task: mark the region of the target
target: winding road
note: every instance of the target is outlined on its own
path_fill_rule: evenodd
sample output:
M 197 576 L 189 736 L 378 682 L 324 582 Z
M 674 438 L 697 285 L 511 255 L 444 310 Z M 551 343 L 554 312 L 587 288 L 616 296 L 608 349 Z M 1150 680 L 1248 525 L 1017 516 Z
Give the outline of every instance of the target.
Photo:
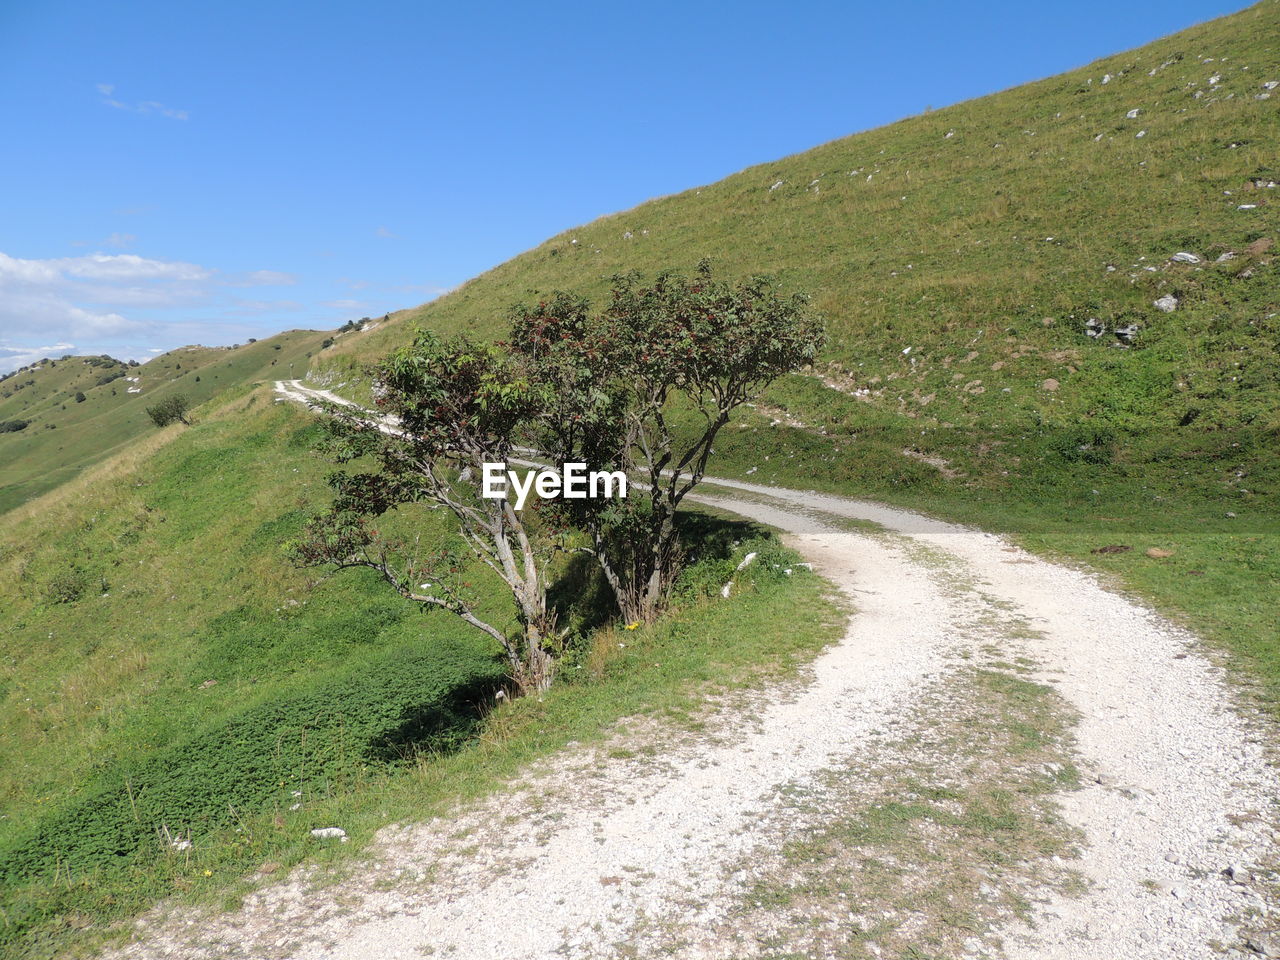
M 903 956 L 937 933 L 942 904 L 894 906 L 894 888 L 875 894 L 891 906 L 869 919 L 851 902 L 840 914 L 818 898 L 805 922 L 833 931 L 800 941 L 794 897 L 761 926 L 760 911 L 743 908 L 791 837 L 822 827 L 788 805 L 838 776 L 842 792 L 829 802 L 844 811 L 862 795 L 886 788 L 884 770 L 911 767 L 911 783 L 945 783 L 957 797 L 972 786 L 964 778 L 998 777 L 1000 763 L 957 765 L 956 749 L 928 748 L 932 732 L 982 704 L 973 671 L 1017 664 L 1018 676 L 1047 690 L 1068 733 L 1043 746 L 1059 753 L 1058 768 L 1079 770 L 1047 798 L 1070 840 L 1066 847 L 1022 852 L 1004 874 L 956 852 L 946 862 L 898 857 L 898 888 L 940 871 L 978 871 L 993 903 L 1014 882 L 1024 910 L 991 910 L 928 956 L 1025 960 L 1193 960 L 1268 949 L 1267 931 L 1276 925 L 1264 879 L 1276 845 L 1274 806 L 1278 783 L 1265 751 L 1269 732 L 1238 708 L 1227 679 L 1197 639 L 1085 573 L 1037 558 L 992 535 L 865 501 L 710 478 L 697 499 L 785 531 L 787 541 L 848 599 L 852 612 L 842 641 L 828 648 L 798 680 L 712 712 L 706 729 L 621 729 L 618 740 L 662 744 L 659 753 L 576 748 L 531 771 L 507 792 L 449 820 L 383 830 L 367 874 L 313 889 L 304 873 L 261 890 L 232 915 L 153 916 L 139 940 L 119 956 L 346 958 L 356 960 L 450 956 L 465 958 L 630 957 Z M 281 399 L 303 403 L 341 399 L 295 380 L 275 384 Z M 971 727 L 963 734 L 978 751 L 985 730 Z M 840 924 L 860 926 L 858 937 L 839 941 Z M 512 810 L 544 812 L 510 820 Z

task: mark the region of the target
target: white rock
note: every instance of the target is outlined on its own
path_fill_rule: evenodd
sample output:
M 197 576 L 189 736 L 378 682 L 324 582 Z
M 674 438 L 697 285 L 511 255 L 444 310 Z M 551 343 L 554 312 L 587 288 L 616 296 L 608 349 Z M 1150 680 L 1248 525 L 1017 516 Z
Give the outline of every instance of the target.
M 343 842 L 347 842 L 348 838 L 344 830 L 337 827 L 314 828 L 309 833 L 314 837 L 324 839 L 338 839 Z
M 1126 113 L 1126 119 L 1132 119 L 1137 118 L 1140 112 L 1141 111 L 1137 108 L 1131 110 Z
M 1257 208 L 1257 204 L 1246 203 L 1248 204 L 1240 204 L 1237 209 L 1242 210 L 1249 210 Z
M 782 186 L 786 182 L 783 180 L 777 180 L 774 184 L 770 186 L 769 190 L 773 191 L 777 189 Z
M 1217 85 L 1221 79 L 1220 75 L 1215 75 L 1210 77 L 1208 81 L 1210 85 Z
M 1263 87 L 1268 90 L 1272 90 L 1279 86 L 1280 86 L 1280 81 L 1267 81 L 1262 84 Z
M 1201 258 L 1197 255 L 1191 252 L 1181 251 L 1171 257 L 1171 261 L 1182 263 L 1197 264 L 1201 262 Z
M 1109 83 L 1113 76 L 1109 73 L 1104 75 L 1101 81 L 1102 84 L 1106 84 Z
M 1145 137 L 1147 132 L 1145 129 L 1140 131 L 1136 134 L 1136 138 L 1140 138 Z
M 1167 294 L 1152 302 L 1155 307 L 1163 312 L 1170 313 L 1177 309 L 1179 302 L 1177 298 L 1170 294 Z

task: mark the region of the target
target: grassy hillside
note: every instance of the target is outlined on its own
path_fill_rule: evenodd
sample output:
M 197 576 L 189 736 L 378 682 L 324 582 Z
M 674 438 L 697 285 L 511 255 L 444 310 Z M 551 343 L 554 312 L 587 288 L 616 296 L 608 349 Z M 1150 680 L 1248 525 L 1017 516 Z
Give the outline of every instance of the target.
M 1266 0 L 1243 11 L 1059 76 L 845 138 L 564 232 L 422 308 L 401 311 L 318 362 L 319 374 L 350 381 L 364 362 L 405 341 L 414 325 L 502 335 L 507 307 L 565 287 L 599 297 L 620 270 L 692 269 L 699 257 L 712 256 L 724 272 L 767 272 L 813 295 L 831 320 L 832 342 L 818 369 L 776 384 L 756 411 L 719 440 L 711 469 L 722 475 L 880 498 L 1013 533 L 1034 547 L 1099 568 L 1225 644 L 1280 697 L 1280 259 L 1280 2 Z M 1170 295 L 1178 302 L 1170 313 L 1155 304 Z
M 68 357 L 40 361 L 0 379 L 0 422 L 28 421 L 22 431 L 0 432 L 0 514 L 54 487 L 114 453 L 154 427 L 145 412 L 147 406 L 168 395 L 183 394 L 197 405 L 225 392 L 247 388 L 257 381 L 287 376 L 291 368 L 301 372 L 332 334 L 313 331 L 292 331 L 234 348 L 189 346 L 162 355 L 134 367 L 108 357 Z
M 1278 430 L 1276 373 L 1280 366 L 1276 265 L 1280 120 L 1280 48 L 1280 3 L 1268 0 L 1241 13 L 1063 75 L 862 133 L 567 231 L 418 310 L 406 311 L 338 353 L 364 360 L 402 342 L 415 321 L 439 329 L 502 332 L 505 308 L 561 287 L 600 294 L 610 273 L 691 265 L 708 254 L 728 272 L 763 271 L 812 293 L 831 319 L 833 338 L 824 366 L 809 385 L 778 391 L 789 407 L 815 415 L 847 394 L 902 418 L 904 430 L 928 436 L 946 425 L 1008 427 L 1092 423 L 1103 429 L 1202 435 L 1226 429 Z M 1131 346 L 1113 332 L 1132 323 L 1139 329 Z M 1171 314 L 1152 304 L 1169 293 L 1180 302 Z M 1170 262 L 1182 250 L 1203 258 L 1196 264 Z M 1106 327 L 1104 336 L 1088 336 L 1090 318 Z
M 160 895 L 215 898 L 258 867 L 338 854 L 309 835 L 310 828 L 340 824 L 358 842 L 390 820 L 417 816 L 500 782 L 526 760 L 573 739 L 589 740 L 620 715 L 691 704 L 700 684 L 732 682 L 756 669 L 776 670 L 830 638 L 833 621 L 816 577 L 788 577 L 761 563 L 753 586 L 726 602 L 716 592 L 754 532 L 744 524 L 706 520 L 697 530 L 704 562 L 690 571 L 679 616 L 620 645 L 608 624 L 596 634 L 591 571 L 578 560 L 559 569 L 562 622 L 577 630 L 563 685 L 540 701 L 485 715 L 503 671 L 496 645 L 443 611 L 428 615 L 393 595 L 373 577 L 292 568 L 283 559 L 282 541 L 299 533 L 306 513 L 328 497 L 324 462 L 309 451 L 318 431 L 311 415 L 296 405 L 275 403 L 265 387 L 207 406 L 195 427 L 156 430 L 77 480 L 0 518 L 0 738 L 0 955 L 43 957 L 95 942 Z M 441 513 L 410 510 L 388 520 L 445 546 L 458 536 Z M 511 602 L 477 569 L 481 617 L 501 625 L 513 619 Z M 730 621 L 743 625 L 742 636 L 725 637 Z

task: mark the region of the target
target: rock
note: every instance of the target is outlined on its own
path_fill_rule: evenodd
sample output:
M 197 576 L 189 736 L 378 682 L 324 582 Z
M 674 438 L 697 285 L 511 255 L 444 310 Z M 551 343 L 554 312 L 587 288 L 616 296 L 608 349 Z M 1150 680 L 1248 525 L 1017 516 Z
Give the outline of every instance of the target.
M 1175 254 L 1171 257 L 1171 261 L 1182 263 L 1197 264 L 1201 262 L 1201 258 L 1193 252 L 1182 251 Z
M 1247 203 L 1238 205 L 1237 210 L 1251 210 L 1257 208 L 1257 204 Z
M 1153 306 L 1165 313 L 1170 313 L 1177 309 L 1179 302 L 1177 298 L 1170 294 L 1166 294 L 1153 302 Z
M 348 838 L 345 832 L 342 828 L 335 827 L 314 828 L 309 833 L 314 837 L 324 839 L 338 839 L 342 842 L 347 842 Z
M 1126 113 L 1126 119 L 1134 119 L 1138 117 L 1140 110 L 1136 108 L 1131 110 Z
M 1146 552 L 1146 556 L 1156 559 L 1161 559 L 1170 557 L 1174 555 L 1174 551 L 1156 547 L 1151 547 Z
M 1222 253 L 1214 262 L 1220 263 L 1227 262 L 1235 258 L 1236 254 L 1230 251 Z
M 1141 138 L 1145 136 L 1147 132 L 1144 128 L 1143 130 L 1139 131 L 1135 136 L 1137 138 Z
M 1050 392 L 1055 392 L 1059 389 L 1060 385 L 1059 381 L 1053 378 L 1047 378 L 1041 385 L 1043 390 Z
M 769 191 L 773 191 L 781 187 L 785 182 L 784 180 L 779 180 L 769 187 Z
M 1275 933 L 1263 933 L 1250 936 L 1246 942 L 1246 947 L 1254 953 L 1267 958 L 1280 958 L 1280 936 Z
M 1236 883 L 1245 884 L 1250 882 L 1253 879 L 1251 871 L 1247 868 L 1240 864 L 1232 864 L 1226 868 L 1224 872 L 1229 879 Z
M 1272 90 L 1279 86 L 1280 86 L 1280 81 L 1267 81 L 1262 84 L 1263 87 L 1268 90 Z
M 1130 324 L 1123 327 L 1118 328 L 1115 332 L 1116 337 L 1126 343 L 1132 342 L 1136 337 L 1140 329 L 1137 324 Z
M 1092 338 L 1096 338 L 1102 335 L 1106 329 L 1105 325 L 1097 318 L 1089 318 L 1085 324 L 1085 331 L 1088 336 Z

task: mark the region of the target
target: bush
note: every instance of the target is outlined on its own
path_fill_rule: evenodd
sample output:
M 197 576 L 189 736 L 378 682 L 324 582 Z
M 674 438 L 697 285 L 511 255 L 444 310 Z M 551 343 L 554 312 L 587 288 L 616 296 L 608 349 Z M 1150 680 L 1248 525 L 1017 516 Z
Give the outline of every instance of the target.
M 0 422 L 0 433 L 17 432 L 23 430 L 29 425 L 31 421 L 18 419 L 6 421 Z
M 81 391 L 77 391 L 75 395 L 75 402 L 80 403 L 84 402 L 87 398 L 85 394 Z
M 163 427 L 175 422 L 180 422 L 189 426 L 190 422 L 186 416 L 188 401 L 184 395 L 178 394 L 166 398 L 153 405 L 146 408 L 146 412 L 156 426 Z
M 88 587 L 89 579 L 86 573 L 78 568 L 72 567 L 55 574 L 45 585 L 43 593 L 45 601 L 52 603 L 70 603 L 75 602 L 82 598 Z
M 397 763 L 421 751 L 455 750 L 471 736 L 478 721 L 477 704 L 490 699 L 502 676 L 497 666 L 479 668 L 461 646 L 441 652 L 412 648 L 392 650 L 370 663 L 358 664 L 343 675 L 323 678 L 283 697 L 264 699 L 134 764 L 119 764 L 0 853 L 0 878 L 5 884 L 46 880 L 58 870 L 124 869 L 157 852 L 161 828 L 196 840 L 253 813 L 290 807 L 295 789 L 302 792 L 304 802 L 348 785 L 370 767 Z

